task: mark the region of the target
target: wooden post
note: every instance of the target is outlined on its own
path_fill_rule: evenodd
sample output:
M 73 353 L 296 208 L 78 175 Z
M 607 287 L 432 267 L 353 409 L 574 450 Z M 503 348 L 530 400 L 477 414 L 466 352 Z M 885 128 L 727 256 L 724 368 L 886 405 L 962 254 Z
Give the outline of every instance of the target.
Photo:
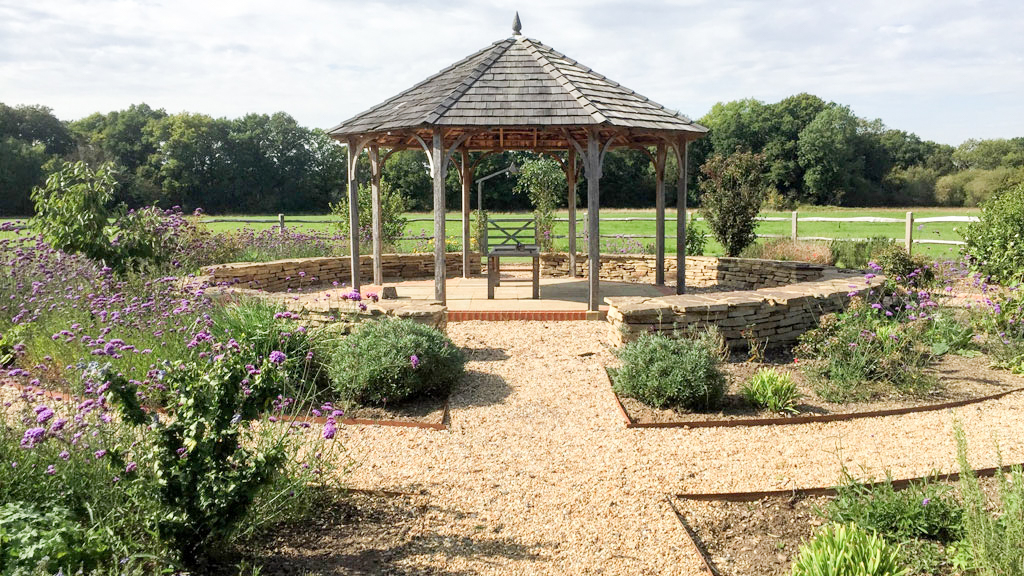
M 798 240 L 798 211 L 792 211 L 791 218 L 791 237 L 793 242 L 796 243 Z
M 913 226 L 914 220 L 912 211 L 908 211 L 906 214 L 905 231 L 905 247 L 908 255 L 912 254 L 913 238 Z
M 601 155 L 599 134 L 596 128 L 588 130 L 587 149 L 585 162 L 588 187 L 588 246 L 589 268 L 588 274 L 589 286 L 588 306 L 590 311 L 598 311 L 601 300 L 600 295 L 600 255 L 599 206 L 599 183 L 601 176 Z
M 676 146 L 676 151 L 678 167 L 677 190 L 677 232 L 676 236 L 677 260 L 676 283 L 676 294 L 685 294 L 685 267 L 686 241 L 688 180 L 687 176 L 688 162 L 688 147 L 685 137 L 680 137 Z
M 381 165 L 378 146 L 374 144 L 368 147 L 368 151 L 371 168 L 371 191 L 372 213 L 372 241 L 373 263 L 373 283 L 378 286 L 383 286 L 382 235 L 383 237 L 382 222 L 381 191 L 380 187 L 382 166 Z
M 446 245 L 445 219 L 446 213 L 445 184 L 447 153 L 444 147 L 442 132 L 440 128 L 434 128 L 431 151 L 433 171 L 434 248 L 434 268 L 435 284 L 434 299 L 443 304 L 446 304 Z
M 576 265 L 576 236 L 577 232 L 576 225 L 576 150 L 570 145 L 566 166 L 566 173 L 568 192 L 567 202 L 568 204 L 568 227 L 569 275 L 574 278 L 577 276 Z
M 460 168 L 462 184 L 462 196 L 461 200 L 462 214 L 462 266 L 463 278 L 468 278 L 470 274 L 470 214 L 471 188 L 473 172 L 470 163 L 468 150 L 464 148 L 461 152 L 461 166 Z
M 286 233 L 285 232 L 285 216 L 283 213 L 279 214 L 278 213 L 279 228 L 279 232 L 282 234 Z
M 656 261 L 655 284 L 663 287 L 665 283 L 665 195 L 664 180 L 667 152 L 664 144 L 660 143 L 657 147 L 655 159 L 656 191 Z
M 356 167 L 359 154 L 361 150 L 357 149 L 357 142 L 355 138 L 350 138 L 347 143 L 348 159 L 348 194 L 349 206 L 350 264 L 351 286 L 353 291 L 358 291 L 360 287 L 359 219 L 358 210 L 358 186 L 356 174 Z

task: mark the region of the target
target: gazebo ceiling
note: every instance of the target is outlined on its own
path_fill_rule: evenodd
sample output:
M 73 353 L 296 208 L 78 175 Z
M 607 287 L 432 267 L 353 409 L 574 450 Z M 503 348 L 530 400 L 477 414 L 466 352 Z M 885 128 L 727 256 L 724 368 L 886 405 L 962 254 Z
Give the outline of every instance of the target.
M 613 147 L 655 145 L 669 139 L 696 139 L 708 132 L 706 128 L 597 73 L 536 40 L 517 35 L 499 41 L 452 65 L 405 91 L 329 130 L 330 135 L 339 140 L 370 137 L 380 146 L 395 148 L 421 148 L 416 136 L 424 139 L 436 127 L 444 128 L 445 142 L 452 142 L 467 134 L 468 138 L 463 145 L 472 150 L 562 150 L 570 148 L 569 138 L 583 143 L 588 129 L 597 128 Z

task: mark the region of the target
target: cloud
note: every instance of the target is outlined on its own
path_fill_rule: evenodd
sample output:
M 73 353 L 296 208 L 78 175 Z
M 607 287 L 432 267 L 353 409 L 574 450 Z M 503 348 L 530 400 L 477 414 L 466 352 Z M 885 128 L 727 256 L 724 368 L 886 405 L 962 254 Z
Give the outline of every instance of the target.
M 888 125 L 952 144 L 968 138 L 1024 135 L 1024 118 L 1011 96 L 1024 92 L 1021 56 L 1024 52 L 1024 13 L 1011 2 L 962 3 L 951 0 L 851 1 L 778 0 L 770 5 L 755 1 L 663 0 L 639 4 L 615 0 L 551 2 L 539 0 L 455 0 L 450 2 L 289 0 L 219 1 L 46 0 L 34 3 L 0 0 L 0 96 L 7 104 L 40 103 L 71 119 L 144 101 L 153 106 L 233 117 L 250 112 L 288 111 L 304 124 L 326 128 L 379 102 L 490 43 L 510 35 L 512 16 L 519 9 L 525 33 L 667 106 L 694 117 L 701 117 L 715 102 L 750 97 L 771 102 L 802 91 L 847 104 L 859 115 L 881 117 Z

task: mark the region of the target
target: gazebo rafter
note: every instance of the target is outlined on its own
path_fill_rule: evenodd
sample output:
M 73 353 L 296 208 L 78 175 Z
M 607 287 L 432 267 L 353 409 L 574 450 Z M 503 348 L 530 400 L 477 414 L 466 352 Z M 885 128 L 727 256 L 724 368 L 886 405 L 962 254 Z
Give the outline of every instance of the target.
M 445 179 L 450 161 L 457 166 L 462 184 L 463 274 L 468 272 L 469 226 L 469 192 L 475 167 L 481 158 L 495 152 L 527 150 L 556 157 L 569 182 L 570 233 L 570 269 L 575 275 L 575 186 L 578 166 L 587 178 L 588 210 L 589 308 L 598 311 L 600 254 L 599 235 L 600 183 L 604 158 L 612 148 L 642 148 L 655 165 L 656 179 L 658 283 L 664 283 L 664 174 L 668 148 L 672 147 L 680 167 L 677 188 L 679 219 L 677 238 L 677 293 L 685 289 L 685 228 L 687 144 L 708 132 L 706 128 L 601 75 L 545 45 L 520 34 L 521 25 L 517 13 L 511 37 L 499 41 L 451 65 L 405 91 L 332 128 L 328 134 L 349 146 L 349 198 L 351 231 L 358 232 L 358 203 L 354 164 L 363 147 L 368 147 L 371 160 L 374 213 L 374 283 L 381 283 L 379 202 L 380 169 L 387 160 L 398 150 L 423 149 L 433 179 L 435 274 L 435 299 L 445 301 Z M 353 233 L 352 250 L 353 288 L 359 287 L 359 249 L 357 233 Z M 474 151 L 480 154 L 475 162 L 469 158 Z

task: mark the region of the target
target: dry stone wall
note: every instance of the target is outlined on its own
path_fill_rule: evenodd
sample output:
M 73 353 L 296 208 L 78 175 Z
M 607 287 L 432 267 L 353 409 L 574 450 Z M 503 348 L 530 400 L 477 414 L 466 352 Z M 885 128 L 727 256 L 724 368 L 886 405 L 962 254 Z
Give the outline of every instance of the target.
M 350 259 L 346 257 L 321 257 L 314 258 L 290 259 L 257 263 L 235 263 L 215 265 L 207 268 L 211 283 L 236 285 L 242 287 L 277 292 L 350 281 Z M 434 260 L 433 254 L 383 254 L 382 259 L 384 280 L 423 278 L 434 277 Z M 462 275 L 462 253 L 447 253 L 446 260 L 448 278 Z M 360 257 L 360 277 L 364 282 L 372 279 L 372 256 L 365 255 Z M 479 252 L 470 255 L 470 274 L 481 274 L 481 265 Z
M 621 344 L 635 339 L 644 332 L 659 332 L 670 336 L 690 328 L 717 325 L 729 348 L 745 348 L 750 337 L 771 347 L 778 347 L 794 343 L 802 333 L 816 326 L 821 315 L 843 310 L 853 296 L 875 287 L 883 281 L 881 277 L 866 279 L 864 275 L 832 273 L 825 279 L 757 290 L 668 296 L 654 298 L 634 297 L 609 298 L 608 320 L 612 328 L 611 338 L 614 343 Z
M 702 287 L 715 285 L 740 290 L 749 290 L 810 281 L 822 278 L 827 268 L 818 265 L 802 262 L 702 256 L 691 256 L 686 258 L 686 281 L 688 285 Z M 654 255 L 614 255 L 601 254 L 600 278 L 604 280 L 654 284 L 656 264 Z M 546 276 L 565 276 L 569 275 L 568 253 L 544 253 L 541 258 L 542 274 Z M 677 270 L 677 263 L 675 257 L 665 257 L 666 280 L 673 281 Z M 588 276 L 589 262 L 585 254 L 577 257 L 577 275 Z

